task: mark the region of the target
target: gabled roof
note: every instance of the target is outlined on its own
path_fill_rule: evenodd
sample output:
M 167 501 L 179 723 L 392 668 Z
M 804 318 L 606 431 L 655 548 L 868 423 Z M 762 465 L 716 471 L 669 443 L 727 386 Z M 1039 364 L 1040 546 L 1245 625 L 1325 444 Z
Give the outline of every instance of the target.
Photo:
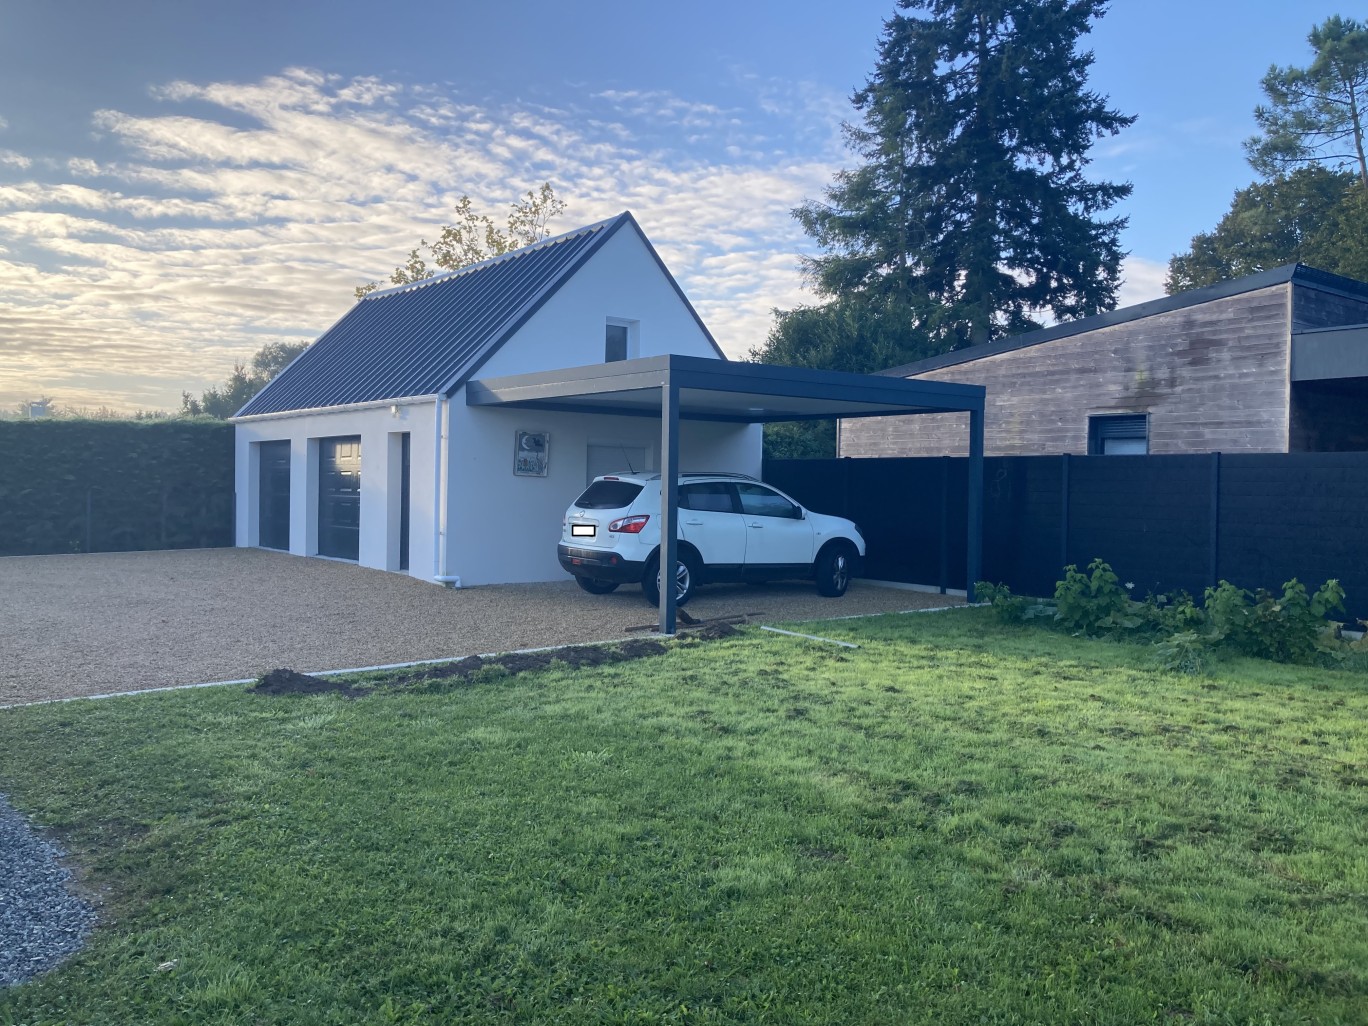
M 1368 299 L 1368 284 L 1296 263 L 1128 307 L 1063 323 L 996 342 L 971 347 L 878 372 L 883 375 L 905 377 L 937 369 L 958 365 L 1072 336 L 1291 282 L 1360 299 Z
M 723 354 L 629 211 L 614 217 L 444 275 L 367 295 L 240 410 L 236 417 L 316 409 L 411 397 L 452 394 L 618 231 L 626 227 L 636 232 L 721 359 Z

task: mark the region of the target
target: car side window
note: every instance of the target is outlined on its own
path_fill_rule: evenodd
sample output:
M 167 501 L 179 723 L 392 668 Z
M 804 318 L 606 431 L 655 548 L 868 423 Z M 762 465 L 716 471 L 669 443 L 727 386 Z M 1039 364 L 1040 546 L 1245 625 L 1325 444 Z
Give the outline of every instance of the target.
M 731 484 L 723 482 L 703 482 L 681 486 L 679 492 L 679 508 L 701 511 L 731 513 L 736 512 Z
M 751 484 L 739 484 L 737 488 L 740 495 L 742 510 L 746 515 L 794 519 L 800 519 L 801 509 L 785 497 L 763 486 Z

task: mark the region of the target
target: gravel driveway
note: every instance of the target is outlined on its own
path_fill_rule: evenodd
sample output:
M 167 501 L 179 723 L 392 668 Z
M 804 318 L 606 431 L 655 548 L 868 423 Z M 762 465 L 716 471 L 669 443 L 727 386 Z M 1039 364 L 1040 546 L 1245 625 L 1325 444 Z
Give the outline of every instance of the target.
M 0 558 L 0 707 L 45 699 L 252 677 L 281 666 L 308 672 L 622 638 L 628 627 L 653 623 L 655 615 L 634 585 L 607 596 L 587 596 L 572 581 L 448 590 L 401 575 L 334 562 L 254 549 L 212 549 Z M 758 611 L 761 621 L 799 620 L 939 606 L 962 600 L 856 582 L 843 599 L 822 599 L 809 582 L 756 586 L 714 586 L 701 589 L 687 609 L 700 618 Z

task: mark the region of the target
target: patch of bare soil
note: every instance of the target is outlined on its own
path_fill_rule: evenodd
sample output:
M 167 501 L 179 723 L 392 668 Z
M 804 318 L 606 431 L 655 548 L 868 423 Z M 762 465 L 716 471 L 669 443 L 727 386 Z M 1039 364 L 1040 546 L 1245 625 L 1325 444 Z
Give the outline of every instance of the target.
M 278 668 L 262 676 L 248 689 L 253 692 L 270 695 L 315 694 L 336 693 L 352 699 L 368 693 L 368 689 L 355 687 L 337 678 L 322 678 L 303 674 L 288 668 Z

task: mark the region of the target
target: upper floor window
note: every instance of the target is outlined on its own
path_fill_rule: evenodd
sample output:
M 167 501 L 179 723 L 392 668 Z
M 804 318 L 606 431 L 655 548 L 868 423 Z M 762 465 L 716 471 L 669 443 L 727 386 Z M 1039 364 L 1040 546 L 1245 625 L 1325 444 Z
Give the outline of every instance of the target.
M 1089 433 L 1088 454 L 1093 455 L 1148 455 L 1148 414 L 1128 415 L 1098 415 L 1089 417 Z
M 638 322 L 614 318 L 609 318 L 605 327 L 605 362 L 616 362 L 633 358 L 638 355 L 637 334 Z

